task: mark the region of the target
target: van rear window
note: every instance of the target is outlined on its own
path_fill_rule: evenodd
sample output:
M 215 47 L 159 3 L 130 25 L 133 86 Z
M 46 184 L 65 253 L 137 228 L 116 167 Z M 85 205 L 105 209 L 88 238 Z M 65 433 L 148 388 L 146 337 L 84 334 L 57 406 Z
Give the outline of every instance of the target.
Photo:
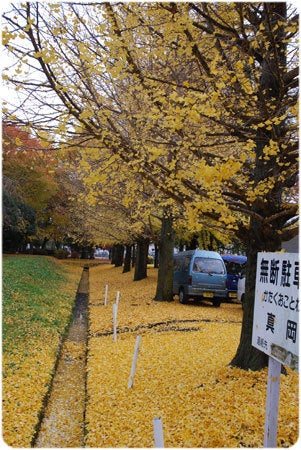
M 238 263 L 225 261 L 226 269 L 227 269 L 227 273 L 231 275 L 236 275 L 240 274 L 245 266 L 245 263 L 240 264 Z
M 194 260 L 193 269 L 194 272 L 198 272 L 216 274 L 225 274 L 225 271 L 224 266 L 221 260 L 217 259 L 200 257 L 196 257 Z

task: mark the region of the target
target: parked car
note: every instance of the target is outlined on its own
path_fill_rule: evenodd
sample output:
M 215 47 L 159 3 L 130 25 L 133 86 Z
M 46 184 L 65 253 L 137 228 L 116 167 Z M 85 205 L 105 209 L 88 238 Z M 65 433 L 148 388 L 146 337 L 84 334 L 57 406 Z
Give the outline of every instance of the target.
M 108 259 L 109 257 L 109 251 L 107 250 L 102 250 L 104 249 L 97 248 L 94 253 L 94 258 L 99 259 Z
M 238 284 L 239 276 L 244 269 L 247 261 L 247 257 L 240 255 L 222 255 L 222 259 L 223 259 L 226 266 L 227 273 L 228 287 L 228 292 L 227 294 L 228 300 L 237 299 L 237 288 Z
M 216 252 L 201 250 L 192 250 L 190 251 L 180 252 L 174 255 L 173 295 L 179 295 L 179 302 L 184 303 L 191 298 L 194 299 L 203 299 L 211 301 L 214 306 L 220 306 L 221 302 L 226 300 L 227 296 L 227 279 L 226 268 L 223 260 L 220 255 Z

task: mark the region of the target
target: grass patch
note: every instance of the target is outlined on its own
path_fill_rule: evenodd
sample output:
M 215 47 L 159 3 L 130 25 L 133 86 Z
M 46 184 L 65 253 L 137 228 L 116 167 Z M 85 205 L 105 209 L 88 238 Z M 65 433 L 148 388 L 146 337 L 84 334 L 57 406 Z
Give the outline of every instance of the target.
M 60 333 L 66 324 L 66 317 L 70 311 L 70 305 L 74 298 L 74 292 L 64 290 L 64 284 L 68 278 L 68 271 L 53 260 L 44 257 L 34 256 L 32 257 L 4 257 L 3 263 L 3 352 L 13 352 L 21 346 L 23 350 L 30 347 L 31 337 L 37 338 L 41 337 L 45 328 L 51 330 L 55 333 Z
M 2 339 L 3 359 L 3 437 L 9 446 L 28 447 L 38 419 L 38 414 L 49 385 L 61 339 L 70 318 L 77 288 L 82 270 L 81 265 L 68 265 L 61 261 L 53 258 L 41 256 L 4 256 L 2 270 L 2 327 L 3 335 Z

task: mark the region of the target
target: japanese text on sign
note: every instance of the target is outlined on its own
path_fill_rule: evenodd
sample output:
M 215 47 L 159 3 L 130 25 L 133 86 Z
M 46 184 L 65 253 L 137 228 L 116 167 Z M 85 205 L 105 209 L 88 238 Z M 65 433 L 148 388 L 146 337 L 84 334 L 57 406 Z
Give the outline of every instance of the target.
M 298 254 L 292 253 L 258 253 L 253 328 L 252 341 L 252 345 L 270 356 L 298 371 L 298 347 L 299 325 L 299 263 Z

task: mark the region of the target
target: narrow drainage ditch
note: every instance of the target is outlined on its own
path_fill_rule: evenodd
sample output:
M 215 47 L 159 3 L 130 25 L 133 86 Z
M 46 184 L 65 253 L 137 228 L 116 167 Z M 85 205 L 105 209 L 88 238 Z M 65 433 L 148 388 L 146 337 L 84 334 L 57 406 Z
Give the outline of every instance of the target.
M 35 436 L 32 443 L 32 447 L 41 448 L 53 448 L 84 447 L 84 435 L 86 388 L 86 360 L 88 325 L 89 272 L 89 267 L 84 267 L 76 295 L 72 319 L 67 335 L 63 343 L 53 379 L 49 395 L 42 413 L 42 417 Z

